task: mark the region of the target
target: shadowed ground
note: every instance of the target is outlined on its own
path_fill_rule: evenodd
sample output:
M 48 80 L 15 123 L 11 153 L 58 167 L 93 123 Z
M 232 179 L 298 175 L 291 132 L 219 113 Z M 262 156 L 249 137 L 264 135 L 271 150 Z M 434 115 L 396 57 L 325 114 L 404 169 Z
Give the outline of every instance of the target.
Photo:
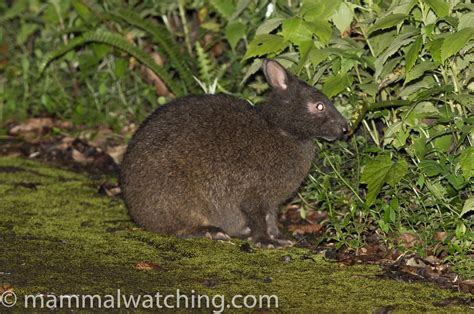
M 12 309 L 21 310 L 25 294 L 82 294 L 117 295 L 117 288 L 124 294 L 176 294 L 176 289 L 190 296 L 200 294 L 214 295 L 223 294 L 228 302 L 233 295 L 277 295 L 279 300 L 279 311 L 313 312 L 362 312 L 387 309 L 405 312 L 435 311 L 444 312 L 466 312 L 470 309 L 465 306 L 436 307 L 435 303 L 463 295 L 439 289 L 429 284 L 399 282 L 377 278 L 382 272 L 378 266 L 346 266 L 328 262 L 304 249 L 258 250 L 250 253 L 240 249 L 243 241 L 220 242 L 203 239 L 181 239 L 156 235 L 137 229 L 128 216 L 122 200 L 98 195 L 97 188 L 105 179 L 93 179 L 80 174 L 52 168 L 39 163 L 20 159 L 0 158 L 0 292 L 11 289 L 18 295 L 18 304 Z M 218 298 L 215 304 L 220 307 L 221 303 Z M 53 299 L 45 297 L 45 301 Z

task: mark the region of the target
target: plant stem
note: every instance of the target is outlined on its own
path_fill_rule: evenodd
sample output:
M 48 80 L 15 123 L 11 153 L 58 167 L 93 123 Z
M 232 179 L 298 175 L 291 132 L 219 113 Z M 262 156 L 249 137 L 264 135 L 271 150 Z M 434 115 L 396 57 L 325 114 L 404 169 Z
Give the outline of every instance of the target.
M 192 48 L 190 40 L 188 24 L 186 19 L 184 7 L 184 0 L 179 0 L 178 5 L 180 17 L 183 25 L 183 28 L 186 46 L 190 55 L 192 55 Z
M 325 159 L 327 160 L 334 172 L 339 178 L 353 193 L 359 201 L 363 204 L 364 202 L 358 194 L 350 184 L 343 178 L 339 172 L 332 163 L 330 159 L 329 158 Z

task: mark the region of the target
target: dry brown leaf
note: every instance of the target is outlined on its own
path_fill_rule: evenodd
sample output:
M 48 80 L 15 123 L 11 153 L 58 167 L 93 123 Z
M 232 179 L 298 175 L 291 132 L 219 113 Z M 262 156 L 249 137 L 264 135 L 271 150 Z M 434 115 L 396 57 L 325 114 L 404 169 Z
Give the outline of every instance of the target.
M 161 266 L 158 264 L 146 261 L 142 261 L 144 262 L 140 262 L 135 265 L 135 269 L 144 271 L 161 269 Z
M 108 147 L 106 152 L 114 161 L 118 166 L 122 161 L 123 157 L 123 156 L 126 150 L 127 146 L 128 145 L 124 144 L 122 145 L 115 146 L 111 147 Z
M 91 158 L 85 157 L 87 156 L 76 149 L 73 148 L 72 151 L 72 159 L 80 164 L 85 165 L 90 163 L 94 160 Z
M 423 243 L 418 237 L 416 234 L 409 232 L 405 232 L 399 235 L 399 241 L 403 244 L 405 248 L 411 248 L 417 245 L 421 245 Z
M 143 65 L 142 70 L 146 81 L 147 81 L 155 86 L 155 89 L 158 96 L 166 96 L 170 95 L 170 93 L 166 85 L 161 78 L 157 75 L 149 68 Z M 159 54 L 153 51 L 150 55 L 155 62 L 157 64 L 161 66 L 163 65 L 163 60 Z
M 329 214 L 325 211 L 317 211 L 311 210 L 307 212 L 306 218 L 307 220 L 314 224 L 315 223 L 319 223 L 326 219 L 328 215 Z
M 310 224 L 306 225 L 290 225 L 288 226 L 288 230 L 294 235 L 298 235 L 318 233 L 321 230 L 322 226 L 321 224 Z
M 114 132 L 109 128 L 104 126 L 102 126 L 97 129 L 92 131 L 86 131 L 81 133 L 79 137 L 82 140 L 88 144 L 88 145 L 96 147 L 102 147 L 106 146 L 107 142 L 114 136 Z
M 435 233 L 433 237 L 434 239 L 434 240 L 438 241 L 442 241 L 446 240 L 448 234 L 446 233 L 448 232 L 443 231 L 439 231 Z
M 12 292 L 14 291 L 13 287 L 10 284 L 6 283 L 2 283 L 4 284 L 0 284 L 0 295 L 5 292 L 9 291 Z
M 27 139 L 33 139 L 36 137 L 45 133 L 45 131 L 51 129 L 54 125 L 52 118 L 31 118 L 24 122 L 20 124 L 13 127 L 9 130 L 9 134 L 15 136 L 21 136 Z

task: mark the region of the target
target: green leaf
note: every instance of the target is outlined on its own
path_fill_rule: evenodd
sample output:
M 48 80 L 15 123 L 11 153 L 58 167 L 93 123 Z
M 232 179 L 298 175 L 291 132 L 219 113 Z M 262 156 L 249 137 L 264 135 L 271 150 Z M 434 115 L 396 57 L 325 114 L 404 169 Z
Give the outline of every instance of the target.
M 227 0 L 210 0 L 209 2 L 220 15 L 229 20 L 232 17 L 235 10 L 235 6 L 233 1 Z
M 469 181 L 473 176 L 474 178 L 474 146 L 473 148 L 472 146 L 465 149 L 461 152 L 460 157 L 459 163 L 464 177 L 466 181 Z
M 246 34 L 246 27 L 243 23 L 239 22 L 231 22 L 226 26 L 225 31 L 225 35 L 227 39 L 228 40 L 232 50 L 234 50 L 236 46 L 240 39 L 244 37 Z
M 422 36 L 420 35 L 416 40 L 410 47 L 405 56 L 405 72 L 408 73 L 416 62 L 416 60 L 420 52 L 422 45 Z
M 442 63 L 441 56 L 441 47 L 443 44 L 444 39 L 443 38 L 439 38 L 437 39 L 432 41 L 426 44 L 426 46 L 425 46 L 430 52 L 434 62 L 438 65 Z
M 300 45 L 300 43 L 312 40 L 313 33 L 308 24 L 303 20 L 297 17 L 292 17 L 294 18 L 289 18 L 283 21 L 282 26 L 282 30 L 279 34 L 284 37 L 284 39 L 289 41 L 297 45 Z
M 434 160 L 422 160 L 418 165 L 418 167 L 422 173 L 429 177 L 437 176 L 443 174 L 447 172 L 446 170 L 441 164 Z
M 471 12 L 464 14 L 459 18 L 458 31 L 459 31 L 465 28 L 474 28 L 474 12 Z
M 189 54 L 183 51 L 176 41 L 172 37 L 168 30 L 163 26 L 157 23 L 153 23 L 148 20 L 143 18 L 137 13 L 131 10 L 119 9 L 118 10 L 110 13 L 113 17 L 118 18 L 142 30 L 151 35 L 153 42 L 159 46 L 160 51 L 164 52 L 169 60 L 169 64 L 177 70 L 179 74 L 179 77 L 185 88 L 185 92 L 196 92 L 197 85 L 195 80 L 193 78 L 194 73 L 190 68 L 189 64 L 191 63 Z
M 443 17 L 449 14 L 449 3 L 448 5 L 447 1 L 441 0 L 424 0 L 425 3 L 435 12 L 438 17 Z
M 393 40 L 388 48 L 379 56 L 377 58 L 374 63 L 375 69 L 375 79 L 378 79 L 384 67 L 384 65 L 388 58 L 397 52 L 403 47 L 407 45 L 417 38 L 413 36 L 418 36 L 418 32 L 409 32 L 398 36 Z
M 388 183 L 392 187 L 396 186 L 399 182 L 406 174 L 408 170 L 408 164 L 403 158 L 394 163 L 391 159 L 390 155 L 384 154 L 385 155 L 380 155 L 368 161 L 363 170 L 361 178 L 361 182 L 367 184 L 368 188 L 366 202 L 367 206 L 371 206 L 374 202 L 384 184 Z
M 312 22 L 318 20 L 323 20 L 327 21 L 336 11 L 341 4 L 343 0 L 333 0 L 329 1 L 325 0 L 314 0 L 310 1 L 304 1 L 303 5 L 300 10 L 300 13 L 307 21 Z
M 377 20 L 372 27 L 369 28 L 368 33 L 369 34 L 370 34 L 378 30 L 390 28 L 398 24 L 403 21 L 407 18 L 407 15 L 403 14 L 391 14 L 389 15 Z
M 418 64 L 409 72 L 406 75 L 404 84 L 406 85 L 407 84 L 411 81 L 416 79 L 420 77 L 427 71 L 431 71 L 437 68 L 432 62 L 426 61 L 428 62 L 423 62 Z
M 474 211 L 474 197 L 470 197 L 465 201 L 464 205 L 460 214 L 460 218 L 469 212 L 470 212 Z
M 84 33 L 84 34 L 69 41 L 68 44 L 64 45 L 49 53 L 39 65 L 40 73 L 47 67 L 49 63 L 77 47 L 90 43 L 101 43 L 109 45 L 124 51 L 133 56 L 160 77 L 175 95 L 180 96 L 184 94 L 183 91 L 177 83 L 171 78 L 170 74 L 155 62 L 152 57 L 134 45 L 127 41 L 127 39 L 116 34 L 104 31 L 96 30 L 98 31 Z
M 340 73 L 342 74 L 327 76 L 329 77 L 325 80 L 324 85 L 322 89 L 323 93 L 326 94 L 327 97 L 331 98 L 336 95 L 343 91 L 346 87 L 350 85 L 352 82 L 350 78 L 347 74 L 348 73 Z
M 129 64 L 127 60 L 123 59 L 116 59 L 114 63 L 114 71 L 117 76 L 117 77 L 121 78 L 125 76 L 127 69 Z
M 459 52 L 463 48 L 464 48 L 469 41 L 474 38 L 474 28 L 465 28 L 457 32 L 450 34 L 444 38 L 441 48 L 441 60 L 444 62 L 448 58 L 454 55 Z
M 269 34 L 261 34 L 263 35 L 258 35 L 248 44 L 247 51 L 243 59 L 245 60 L 252 57 L 265 55 L 272 53 L 277 53 L 284 49 L 288 46 L 288 42 L 282 36 Z
M 354 17 L 353 11 L 352 9 L 347 3 L 343 2 L 339 7 L 335 14 L 331 17 L 332 21 L 342 35 L 346 30 L 350 27 Z
M 328 22 L 324 20 L 316 20 L 307 24 L 310 25 L 311 30 L 316 34 L 322 43 L 326 44 L 330 41 L 332 33 L 332 27 L 329 22 Z
M 446 177 L 448 181 L 452 186 L 455 190 L 460 191 L 465 185 L 465 183 L 463 177 L 452 173 L 446 176 Z
M 262 23 L 257 29 L 255 35 L 268 34 L 274 30 L 279 27 L 284 19 L 282 18 L 271 18 Z

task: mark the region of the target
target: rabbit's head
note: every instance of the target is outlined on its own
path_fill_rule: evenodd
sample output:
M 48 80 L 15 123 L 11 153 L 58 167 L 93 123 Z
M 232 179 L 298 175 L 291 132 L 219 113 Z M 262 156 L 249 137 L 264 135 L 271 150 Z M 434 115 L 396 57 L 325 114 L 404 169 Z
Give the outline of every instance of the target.
M 263 70 L 268 83 L 272 89 L 267 103 L 261 106 L 261 111 L 264 117 L 271 123 L 283 131 L 288 133 L 301 139 L 307 140 L 317 137 L 331 141 L 341 138 L 348 130 L 348 125 L 346 121 L 326 96 L 311 86 L 292 75 L 281 65 L 277 61 L 271 60 L 265 60 L 263 63 Z

